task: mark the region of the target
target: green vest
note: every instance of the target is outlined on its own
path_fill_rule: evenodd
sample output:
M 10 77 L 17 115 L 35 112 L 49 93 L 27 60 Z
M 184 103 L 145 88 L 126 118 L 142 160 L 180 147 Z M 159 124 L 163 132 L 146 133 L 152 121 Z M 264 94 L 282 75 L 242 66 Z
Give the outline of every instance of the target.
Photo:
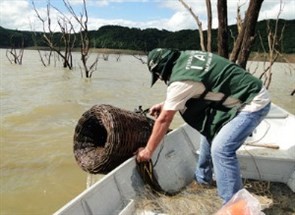
M 261 81 L 237 65 L 224 58 L 214 54 L 200 51 L 183 51 L 175 63 L 169 80 L 168 85 L 176 81 L 192 81 L 201 82 L 205 85 L 206 90 L 200 98 L 192 98 L 187 101 L 185 111 L 180 113 L 184 120 L 190 125 L 196 129 L 211 141 L 224 124 L 236 116 L 239 109 L 242 106 L 252 101 L 252 100 L 260 91 L 263 85 Z M 216 93 L 220 93 L 224 94 L 223 98 L 219 101 L 212 101 L 206 100 L 205 96 L 208 91 Z M 239 100 L 239 104 L 233 107 L 224 107 L 223 102 L 229 97 Z

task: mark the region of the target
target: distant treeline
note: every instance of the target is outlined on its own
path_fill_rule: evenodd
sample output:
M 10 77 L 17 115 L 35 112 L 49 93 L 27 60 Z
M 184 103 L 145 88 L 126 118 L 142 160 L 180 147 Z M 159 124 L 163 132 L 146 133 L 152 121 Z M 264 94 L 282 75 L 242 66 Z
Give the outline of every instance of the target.
M 97 30 L 89 31 L 89 35 L 91 48 L 127 49 L 132 50 L 149 51 L 156 47 L 169 48 L 176 48 L 181 50 L 194 49 L 200 49 L 199 38 L 199 34 L 198 30 L 184 30 L 173 32 L 165 30 L 160 30 L 153 28 L 142 30 L 138 28 L 133 28 L 107 25 L 102 27 Z M 43 32 L 36 32 L 33 38 L 34 32 L 30 31 L 25 31 L 11 30 L 0 27 L 0 48 L 11 48 L 46 47 L 45 43 L 42 40 L 42 36 Z M 280 37 L 283 28 L 283 39 L 281 43 L 276 45 L 281 53 L 295 53 L 295 45 L 294 41 L 295 35 L 295 20 L 286 20 L 280 19 L 279 21 L 278 36 Z M 252 47 L 252 51 L 261 52 L 268 51 L 268 25 L 274 33 L 276 20 L 265 20 L 257 23 L 256 30 L 257 33 L 254 45 Z M 231 50 L 234 42 L 233 38 L 237 36 L 237 29 L 236 25 L 231 25 L 229 28 L 229 50 Z M 212 30 L 212 50 L 213 52 L 217 51 L 217 29 Z M 58 46 L 62 46 L 60 42 L 61 33 L 54 33 L 54 43 Z M 76 48 L 80 47 L 79 35 L 77 33 L 76 37 L 77 41 L 75 47 Z M 204 39 L 208 33 L 204 30 Z

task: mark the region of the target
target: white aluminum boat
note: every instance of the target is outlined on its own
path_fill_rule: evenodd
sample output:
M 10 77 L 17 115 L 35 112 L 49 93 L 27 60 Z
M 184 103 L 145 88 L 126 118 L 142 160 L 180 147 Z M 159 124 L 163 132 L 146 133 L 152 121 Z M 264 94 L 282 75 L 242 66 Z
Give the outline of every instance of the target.
M 273 104 L 270 112 L 267 117 L 257 128 L 251 137 L 248 138 L 244 144 L 238 151 L 238 156 L 240 163 L 243 178 L 286 183 L 294 193 L 295 190 L 295 116 Z M 144 184 L 137 170 L 134 157 L 126 161 L 57 211 L 54 215 L 84 215 L 88 214 L 103 215 L 119 214 L 123 215 L 128 214 L 135 214 L 136 210 L 134 200 L 138 194 L 144 190 Z M 177 192 L 189 184 L 193 181 L 196 162 L 198 158 L 199 138 L 200 136 L 198 132 L 186 124 L 184 124 L 167 135 L 153 156 L 154 172 L 160 186 L 167 192 Z

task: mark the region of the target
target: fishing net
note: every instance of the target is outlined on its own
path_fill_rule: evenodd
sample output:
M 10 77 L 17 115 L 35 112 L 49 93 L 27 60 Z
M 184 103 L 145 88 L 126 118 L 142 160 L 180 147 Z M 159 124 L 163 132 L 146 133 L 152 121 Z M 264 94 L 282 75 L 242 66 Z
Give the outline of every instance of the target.
M 218 195 L 216 185 L 203 185 L 193 182 L 174 196 L 168 196 L 156 191 L 149 186 L 145 187 L 144 191 L 138 195 L 135 202 L 137 210 L 135 215 L 150 214 L 155 214 L 184 215 L 188 214 L 193 215 L 193 214 L 202 215 L 211 215 L 217 212 L 222 206 L 222 200 Z M 246 189 L 259 200 L 265 214 L 268 215 L 276 215 L 280 214 L 289 215 L 295 215 L 295 210 L 294 200 L 295 194 L 286 184 L 275 182 L 262 181 L 245 179 L 244 184 Z M 267 183 L 267 187 L 263 185 Z M 258 187 L 257 184 L 261 184 Z
M 134 152 L 140 147 L 145 146 L 151 133 L 153 125 L 153 120 L 145 116 L 144 114 L 121 109 L 110 105 L 106 105 L 95 105 L 83 114 L 76 125 L 74 136 L 74 155 L 78 164 L 83 170 L 92 174 L 105 174 L 109 172 L 129 158 L 132 157 Z
M 150 186 L 146 186 L 143 192 L 138 195 L 135 199 L 136 209 L 135 215 L 146 214 L 152 214 L 187 215 L 211 215 L 215 212 L 222 206 L 222 202 L 218 196 L 214 187 L 203 187 L 193 182 L 180 192 L 173 196 L 164 194 L 161 192 L 155 192 Z

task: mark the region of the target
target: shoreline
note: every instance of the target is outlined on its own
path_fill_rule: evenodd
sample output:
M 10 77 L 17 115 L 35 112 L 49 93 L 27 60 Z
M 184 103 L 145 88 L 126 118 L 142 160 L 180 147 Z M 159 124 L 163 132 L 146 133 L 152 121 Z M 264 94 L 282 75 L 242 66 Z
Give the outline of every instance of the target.
M 110 54 L 116 54 L 135 55 L 145 55 L 148 54 L 144 51 L 137 50 L 121 49 L 98 48 L 91 48 L 90 51 L 91 53 Z M 283 53 L 277 58 L 276 62 L 289 63 L 295 63 L 295 53 L 290 54 L 284 53 Z M 251 52 L 249 59 L 251 61 L 263 61 L 268 62 L 268 53 L 265 53 Z M 27 50 L 38 50 L 38 47 L 28 47 L 24 49 Z M 39 47 L 39 50 L 45 51 L 46 50 L 50 50 L 46 47 Z M 80 50 L 79 48 L 75 48 L 74 47 L 73 52 L 80 52 Z
M 268 62 L 268 53 L 263 53 L 251 52 L 249 59 L 249 60 L 256 61 L 260 61 L 264 62 L 262 61 Z M 294 54 L 289 54 L 283 53 L 282 55 L 281 53 L 281 57 L 280 55 L 275 62 L 288 63 L 295 63 L 295 54 L 293 53 Z

